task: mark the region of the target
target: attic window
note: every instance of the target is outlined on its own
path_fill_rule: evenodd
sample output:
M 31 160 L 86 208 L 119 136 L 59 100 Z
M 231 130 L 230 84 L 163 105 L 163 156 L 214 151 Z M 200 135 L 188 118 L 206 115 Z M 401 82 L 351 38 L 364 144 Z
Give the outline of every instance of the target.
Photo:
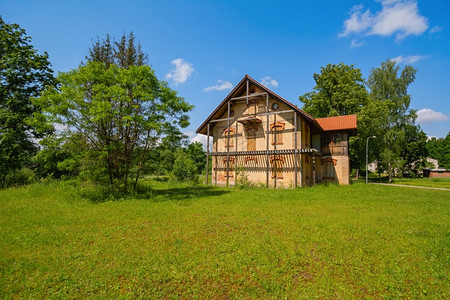
M 279 104 L 278 103 L 274 103 L 273 102 L 272 107 L 273 110 L 277 110 L 279 108 Z

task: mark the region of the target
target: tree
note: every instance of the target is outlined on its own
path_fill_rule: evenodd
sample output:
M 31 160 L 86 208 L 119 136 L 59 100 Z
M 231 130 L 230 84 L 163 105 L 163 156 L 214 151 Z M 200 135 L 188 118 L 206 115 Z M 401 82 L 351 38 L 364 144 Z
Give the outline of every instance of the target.
M 154 141 L 166 132 L 170 132 L 179 127 L 185 127 L 189 124 L 187 113 L 193 108 L 163 81 L 159 81 L 149 65 L 130 65 L 126 68 L 119 67 L 114 61 L 109 64 L 97 61 L 88 61 L 77 69 L 58 75 L 58 88 L 48 88 L 36 102 L 44 111 L 51 122 L 68 127 L 66 135 L 80 134 L 87 140 L 87 146 L 85 152 L 83 169 L 89 174 L 91 179 L 101 182 L 107 181 L 113 188 L 120 188 L 124 193 L 128 191 L 129 180 L 133 179 L 135 189 L 148 152 Z
M 199 142 L 195 142 L 188 145 L 187 152 L 189 156 L 193 161 L 196 167 L 196 170 L 197 174 L 201 174 L 205 170 L 206 164 L 206 154 L 204 150 L 203 149 L 203 145 Z
M 197 177 L 197 167 L 194 161 L 184 149 L 180 149 L 176 154 L 176 158 L 173 165 L 173 174 L 177 180 L 182 181 L 194 181 Z
M 415 80 L 416 69 L 411 66 L 406 66 L 401 70 L 395 61 L 387 60 L 381 64 L 378 68 L 372 69 L 368 81 L 368 86 L 370 90 L 369 97 L 375 107 L 380 106 L 387 107 L 387 113 L 376 117 L 382 122 L 379 122 L 381 127 L 376 130 L 379 134 L 378 143 L 382 143 L 383 147 L 379 154 L 382 164 L 389 174 L 389 182 L 391 182 L 394 174 L 394 169 L 400 169 L 404 166 L 405 158 L 401 156 L 403 147 L 406 141 L 406 134 L 404 128 L 408 125 L 413 125 L 416 117 L 415 111 L 409 108 L 411 97 L 407 92 L 409 85 Z
M 98 38 L 89 50 L 89 55 L 85 57 L 88 62 L 102 62 L 109 68 L 110 65 L 114 64 L 122 68 L 128 69 L 133 66 L 145 66 L 148 62 L 148 56 L 144 53 L 142 51 L 140 42 L 136 42 L 136 38 L 132 32 L 125 34 L 117 41 L 112 38 L 108 34 L 102 41 Z
M 0 186 L 3 186 L 7 174 L 19 169 L 31 161 L 31 158 L 38 149 L 32 139 L 41 137 L 33 124 L 28 121 L 38 109 L 30 99 L 39 95 L 45 87 L 54 84 L 54 79 L 47 53 L 40 55 L 31 44 L 31 38 L 27 36 L 25 30 L 16 24 L 8 24 L 0 17 L 0 132 Z
M 428 151 L 426 147 L 427 136 L 420 127 L 419 125 L 406 124 L 402 127 L 405 133 L 405 142 L 401 151 L 400 155 L 403 159 L 405 163 L 402 168 L 403 174 L 407 173 L 411 176 L 416 176 L 417 172 L 425 167 Z
M 450 131 L 445 138 L 431 138 L 431 139 L 427 141 L 426 146 L 427 149 L 430 157 L 438 160 L 439 164 L 439 167 L 450 169 Z
M 358 113 L 367 102 L 368 93 L 364 86 L 364 82 L 361 71 L 352 65 L 346 65 L 342 62 L 337 65 L 333 64 L 329 64 L 325 67 L 321 67 L 321 74 L 314 73 L 313 77 L 316 83 L 313 92 L 307 93 L 299 97 L 300 101 L 304 103 L 303 108 L 306 112 L 317 118 L 320 117 L 327 117 L 352 114 Z
M 304 103 L 303 110 L 315 117 L 329 117 L 350 114 L 358 114 L 358 136 L 350 138 L 350 145 L 349 149 L 351 165 L 356 171 L 358 177 L 360 167 L 365 165 L 365 139 L 370 133 L 360 129 L 361 125 L 360 113 L 362 108 L 366 107 L 368 100 L 368 93 L 364 85 L 365 81 L 360 70 L 352 65 L 347 65 L 341 62 L 337 65 L 333 64 L 329 64 L 325 67 L 321 67 L 321 74 L 314 73 L 313 77 L 316 83 L 312 93 L 311 92 L 299 97 L 300 101 Z

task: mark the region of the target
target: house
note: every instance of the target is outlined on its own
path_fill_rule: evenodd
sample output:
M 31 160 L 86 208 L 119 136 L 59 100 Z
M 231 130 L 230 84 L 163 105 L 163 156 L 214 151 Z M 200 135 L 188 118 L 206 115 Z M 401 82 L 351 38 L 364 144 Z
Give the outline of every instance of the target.
M 224 185 L 235 185 L 239 176 L 244 176 L 251 182 L 272 187 L 286 187 L 309 186 L 323 182 L 336 182 L 340 184 L 349 184 L 350 163 L 348 153 L 349 137 L 356 134 L 357 126 L 356 115 L 351 115 L 316 119 L 250 77 L 246 75 L 199 127 L 196 132 L 207 136 L 207 157 L 212 156 L 212 166 L 207 165 L 207 185 L 209 173 L 213 184 Z M 210 147 L 210 137 L 213 141 L 211 150 Z
M 444 169 L 434 168 L 436 169 L 432 169 L 426 168 L 428 169 L 423 169 L 423 177 L 443 178 L 445 178 L 450 177 L 450 170 Z

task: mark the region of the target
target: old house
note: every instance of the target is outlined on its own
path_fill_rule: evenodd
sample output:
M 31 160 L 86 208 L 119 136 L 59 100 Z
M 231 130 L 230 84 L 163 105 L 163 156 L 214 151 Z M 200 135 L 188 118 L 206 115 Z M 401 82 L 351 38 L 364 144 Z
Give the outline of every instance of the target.
M 349 184 L 349 177 L 350 165 L 348 153 L 349 137 L 356 134 L 357 124 L 356 115 L 343 116 L 324 118 L 314 118 L 253 79 L 246 75 L 200 126 L 196 133 L 207 135 L 208 143 L 207 155 L 212 157 L 212 166 L 207 163 L 207 179 L 210 173 L 213 184 L 228 185 L 233 185 L 243 178 L 255 183 L 275 187 L 309 186 L 318 183 L 330 181 L 342 184 Z M 209 142 L 212 137 L 212 150 Z

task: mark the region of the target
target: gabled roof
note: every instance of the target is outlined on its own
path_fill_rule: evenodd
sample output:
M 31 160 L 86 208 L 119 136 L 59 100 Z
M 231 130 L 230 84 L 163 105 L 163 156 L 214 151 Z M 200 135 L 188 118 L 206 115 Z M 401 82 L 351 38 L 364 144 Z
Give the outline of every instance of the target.
M 347 130 L 353 130 L 357 129 L 357 115 L 345 115 L 343 116 L 330 117 L 322 118 L 317 118 L 315 119 L 320 126 L 324 131 Z
M 216 108 L 209 116 L 200 126 L 195 132 L 198 133 L 206 134 L 206 124 L 211 120 L 217 118 L 219 113 L 221 109 L 227 102 L 231 98 L 233 98 L 234 94 L 245 84 L 247 80 L 251 83 L 258 87 L 269 94 L 273 98 L 277 99 L 279 101 L 284 103 L 311 122 L 317 126 L 313 117 L 302 110 L 290 102 L 286 100 L 269 89 L 246 74 L 244 77 L 225 98 Z
M 228 100 L 234 97 L 236 92 L 248 81 L 268 93 L 270 97 L 274 98 L 288 106 L 309 121 L 315 130 L 320 132 L 323 131 L 350 130 L 356 133 L 357 125 L 357 115 L 349 115 L 333 117 L 321 118 L 316 119 L 290 102 L 286 100 L 269 89 L 246 74 L 244 77 L 225 98 L 199 127 L 196 131 L 196 133 L 206 134 L 206 126 L 208 122 L 219 117 L 223 114 L 225 108 Z M 212 135 L 211 131 L 210 135 Z

